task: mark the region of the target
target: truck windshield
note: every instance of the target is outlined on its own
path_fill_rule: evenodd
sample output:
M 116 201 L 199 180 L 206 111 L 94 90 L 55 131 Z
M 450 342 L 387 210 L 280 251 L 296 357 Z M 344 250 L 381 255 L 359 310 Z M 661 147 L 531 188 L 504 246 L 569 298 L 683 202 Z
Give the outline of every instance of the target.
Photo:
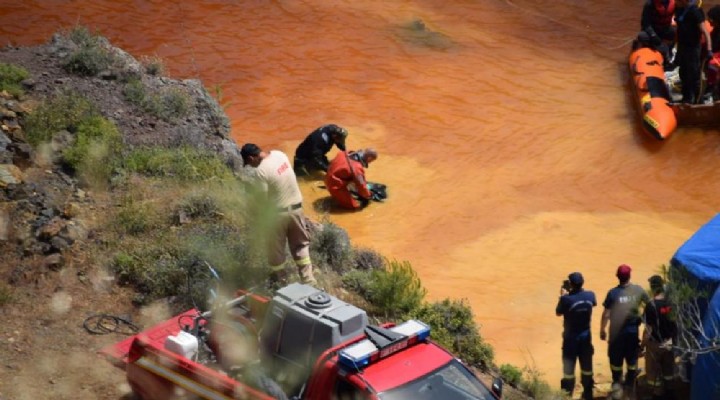
M 411 382 L 379 394 L 378 397 L 383 400 L 405 400 L 409 399 L 416 400 L 469 400 L 473 399 L 488 400 L 496 400 L 496 398 L 466 367 L 456 360 L 453 360 L 444 366 Z

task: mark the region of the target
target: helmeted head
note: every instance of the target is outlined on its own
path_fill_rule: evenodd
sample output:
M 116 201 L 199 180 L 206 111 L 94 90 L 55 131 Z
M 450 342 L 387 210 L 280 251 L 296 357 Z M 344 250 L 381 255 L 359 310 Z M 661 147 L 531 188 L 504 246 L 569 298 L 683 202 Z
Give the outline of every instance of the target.
M 256 144 L 251 143 L 247 143 L 242 146 L 241 150 L 241 154 L 243 161 L 244 165 L 249 165 L 253 167 L 257 167 L 260 163 L 261 160 L 260 155 L 262 151 Z
M 323 127 L 323 130 L 329 134 L 335 144 L 340 150 L 345 151 L 345 142 L 347 137 L 349 133 L 346 129 L 335 124 L 328 124 Z
M 582 287 L 584 283 L 584 279 L 581 273 L 579 272 L 574 272 L 568 275 L 568 280 L 574 288 L 580 288 Z
M 621 283 L 625 283 L 629 281 L 631 276 L 631 272 L 632 270 L 630 266 L 626 264 L 621 264 L 617 269 L 616 275 L 620 282 Z

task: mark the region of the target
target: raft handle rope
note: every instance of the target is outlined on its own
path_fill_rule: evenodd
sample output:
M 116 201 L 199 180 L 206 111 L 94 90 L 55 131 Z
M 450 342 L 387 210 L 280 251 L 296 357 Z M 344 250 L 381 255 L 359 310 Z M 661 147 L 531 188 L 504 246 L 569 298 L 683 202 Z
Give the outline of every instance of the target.
M 127 319 L 109 314 L 96 314 L 86 318 L 83 322 L 83 326 L 87 332 L 96 335 L 100 335 L 112 333 L 118 333 L 128 335 L 139 333 L 139 327 L 131 322 Z

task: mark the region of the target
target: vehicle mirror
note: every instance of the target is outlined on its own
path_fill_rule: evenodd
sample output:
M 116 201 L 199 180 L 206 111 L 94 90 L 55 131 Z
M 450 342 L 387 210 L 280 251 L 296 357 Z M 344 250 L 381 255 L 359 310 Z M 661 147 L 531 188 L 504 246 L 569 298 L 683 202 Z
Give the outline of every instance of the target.
M 491 389 L 493 393 L 499 397 L 503 396 L 502 395 L 502 391 L 503 383 L 502 378 L 498 377 L 493 380 L 493 381 Z

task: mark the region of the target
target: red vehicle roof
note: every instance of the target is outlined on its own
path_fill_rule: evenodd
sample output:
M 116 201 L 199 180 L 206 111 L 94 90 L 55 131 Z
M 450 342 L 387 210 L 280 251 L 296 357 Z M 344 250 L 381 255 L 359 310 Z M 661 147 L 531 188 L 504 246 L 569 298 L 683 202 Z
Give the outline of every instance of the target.
M 428 342 L 421 342 L 391 356 L 374 363 L 363 369 L 362 376 L 375 391 L 382 392 L 389 390 L 414 380 L 446 364 L 455 358 L 453 356 L 435 344 Z

